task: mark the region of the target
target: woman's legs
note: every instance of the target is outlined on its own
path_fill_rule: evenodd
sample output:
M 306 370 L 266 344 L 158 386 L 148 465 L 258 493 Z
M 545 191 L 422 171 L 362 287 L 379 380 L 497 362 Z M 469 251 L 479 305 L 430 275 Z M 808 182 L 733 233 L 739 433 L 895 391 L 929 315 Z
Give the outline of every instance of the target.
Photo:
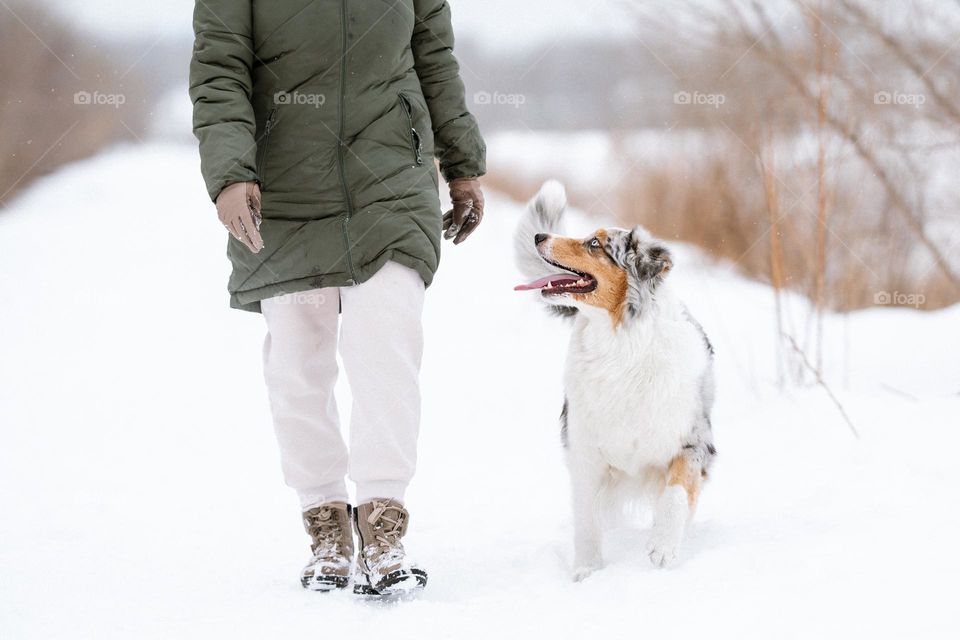
M 280 447 L 281 464 L 286 483 L 297 491 L 304 511 L 323 503 L 335 501 L 349 502 L 345 482 L 348 465 L 347 451 L 340 430 L 334 390 L 338 372 L 336 361 L 339 293 L 337 288 L 324 288 L 266 299 L 261 304 L 268 331 L 264 345 L 264 372 L 276 434 Z
M 263 300 L 260 305 L 269 330 L 264 345 L 264 370 L 285 481 L 298 492 L 303 510 L 332 501 L 349 502 L 344 479 L 348 472 L 356 485 L 356 505 L 378 498 L 403 500 L 405 488 L 414 474 L 420 414 L 419 372 L 423 346 L 422 314 L 425 284 L 414 270 L 389 261 L 369 280 L 355 287 L 317 289 Z M 334 390 L 338 372 L 336 360 L 338 318 L 342 299 L 342 325 L 339 344 L 353 398 L 349 457 L 340 430 Z
M 421 278 L 413 269 L 389 261 L 369 280 L 358 286 L 341 289 L 342 321 L 340 348 L 353 399 L 351 422 L 349 473 L 357 488 L 356 504 L 361 505 L 375 498 L 403 500 L 405 490 L 415 471 L 420 414 L 419 374 L 423 347 L 422 313 L 425 287 Z

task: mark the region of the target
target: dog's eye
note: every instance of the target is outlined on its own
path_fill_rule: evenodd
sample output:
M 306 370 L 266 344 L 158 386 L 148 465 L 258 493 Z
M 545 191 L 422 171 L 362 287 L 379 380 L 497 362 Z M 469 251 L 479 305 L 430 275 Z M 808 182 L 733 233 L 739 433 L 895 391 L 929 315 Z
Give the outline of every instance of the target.
M 589 243 L 589 247 L 594 249 L 599 248 L 601 247 L 601 243 L 598 238 L 592 238 Z

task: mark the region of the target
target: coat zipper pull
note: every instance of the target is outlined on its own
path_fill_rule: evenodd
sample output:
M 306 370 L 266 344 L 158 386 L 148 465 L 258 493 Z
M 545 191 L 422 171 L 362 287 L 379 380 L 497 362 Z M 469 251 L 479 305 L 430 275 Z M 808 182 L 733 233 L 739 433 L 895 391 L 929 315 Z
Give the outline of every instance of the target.
M 422 155 L 422 141 L 419 134 L 415 128 L 411 128 L 411 134 L 415 155 L 416 166 L 422 166 L 423 162 Z

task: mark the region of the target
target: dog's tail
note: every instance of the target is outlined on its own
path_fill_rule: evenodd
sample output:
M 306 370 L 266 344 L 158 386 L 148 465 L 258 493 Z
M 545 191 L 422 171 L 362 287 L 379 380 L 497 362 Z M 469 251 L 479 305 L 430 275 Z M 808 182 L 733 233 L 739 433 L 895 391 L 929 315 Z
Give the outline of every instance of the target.
M 567 207 L 567 198 L 564 186 L 558 180 L 548 180 L 541 187 L 538 193 L 530 200 L 517 228 L 514 241 L 515 259 L 520 271 L 525 279 L 531 281 L 554 274 L 557 269 L 547 264 L 536 250 L 535 235 L 542 233 L 563 235 L 563 215 Z M 577 313 L 575 308 L 549 305 L 552 311 L 563 316 L 569 316 Z
M 562 184 L 554 179 L 546 182 L 528 204 L 516 231 L 514 244 L 516 262 L 524 278 L 531 280 L 550 275 L 556 272 L 556 268 L 550 267 L 540 256 L 536 249 L 535 236 L 541 233 L 558 234 L 562 233 L 562 217 L 567 205 L 566 193 Z

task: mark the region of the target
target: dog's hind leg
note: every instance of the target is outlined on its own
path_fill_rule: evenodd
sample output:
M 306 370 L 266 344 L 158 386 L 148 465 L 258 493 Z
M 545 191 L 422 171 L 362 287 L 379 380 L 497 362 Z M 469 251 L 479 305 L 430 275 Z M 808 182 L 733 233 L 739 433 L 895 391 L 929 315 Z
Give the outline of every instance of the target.
M 594 456 L 578 452 L 574 449 L 568 454 L 568 464 L 571 476 L 573 496 L 574 538 L 574 581 L 581 581 L 602 566 L 602 531 L 600 507 L 602 502 L 601 497 L 607 483 L 609 474 L 607 465 Z
M 686 449 L 672 460 L 667 471 L 666 485 L 659 498 L 655 507 L 653 527 L 647 549 L 650 560 L 656 567 L 666 567 L 676 559 L 686 526 L 693 513 L 702 483 L 702 467 L 695 456 Z

